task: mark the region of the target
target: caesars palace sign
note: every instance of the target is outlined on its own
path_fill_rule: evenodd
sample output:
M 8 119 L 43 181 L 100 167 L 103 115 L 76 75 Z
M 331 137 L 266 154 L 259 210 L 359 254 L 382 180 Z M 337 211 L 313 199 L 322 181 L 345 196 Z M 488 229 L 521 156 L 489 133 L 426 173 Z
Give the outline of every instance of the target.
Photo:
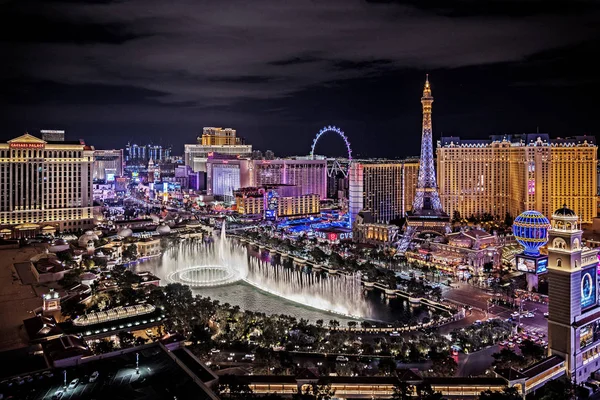
M 45 147 L 45 143 L 38 143 L 18 142 L 14 142 L 9 144 L 10 148 L 17 149 L 42 149 Z

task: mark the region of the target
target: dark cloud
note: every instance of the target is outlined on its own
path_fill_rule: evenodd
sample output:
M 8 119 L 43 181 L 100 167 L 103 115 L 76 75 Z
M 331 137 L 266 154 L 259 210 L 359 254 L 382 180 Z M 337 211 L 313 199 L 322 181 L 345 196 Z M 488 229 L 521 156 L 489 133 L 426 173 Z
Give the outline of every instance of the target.
M 21 1 L 1 4 L 2 40 L 9 62 L 0 67 L 7 92 L 3 97 L 14 119 L 22 113 L 46 121 L 59 119 L 54 113 L 63 113 L 68 121 L 140 121 L 160 123 L 172 118 L 195 125 L 241 125 L 283 126 L 285 122 L 304 121 L 303 114 L 315 115 L 311 107 L 319 101 L 314 98 L 295 110 L 289 107 L 300 99 L 323 88 L 334 94 L 335 88 L 378 77 L 389 79 L 399 71 L 434 70 L 464 70 L 494 65 L 519 65 L 539 55 L 578 45 L 596 33 L 599 9 L 594 1 L 465 1 L 449 2 L 332 0 L 328 1 L 296 0 L 292 1 L 232 0 L 225 2 L 186 0 L 168 2 L 156 0 L 130 1 Z M 565 78 L 548 76 L 539 81 L 553 82 Z M 16 24 L 22 26 L 17 32 L 11 28 Z

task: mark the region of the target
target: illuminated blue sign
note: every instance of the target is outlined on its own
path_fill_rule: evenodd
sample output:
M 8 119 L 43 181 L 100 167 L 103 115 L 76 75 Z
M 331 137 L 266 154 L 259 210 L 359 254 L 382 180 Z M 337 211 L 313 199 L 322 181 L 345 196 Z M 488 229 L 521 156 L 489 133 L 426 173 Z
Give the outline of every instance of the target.
M 548 264 L 548 259 L 546 258 L 542 258 L 544 259 L 539 259 L 537 263 L 536 274 L 540 274 L 545 273 L 547 272 Z
M 582 271 L 580 288 L 581 292 L 581 298 L 580 302 L 582 310 L 589 308 L 596 305 L 597 301 L 597 296 L 596 292 L 597 288 L 597 272 L 595 267 Z
M 266 201 L 265 214 L 265 218 L 268 219 L 273 220 L 277 218 L 278 200 L 278 195 L 276 191 L 270 190 L 267 194 Z

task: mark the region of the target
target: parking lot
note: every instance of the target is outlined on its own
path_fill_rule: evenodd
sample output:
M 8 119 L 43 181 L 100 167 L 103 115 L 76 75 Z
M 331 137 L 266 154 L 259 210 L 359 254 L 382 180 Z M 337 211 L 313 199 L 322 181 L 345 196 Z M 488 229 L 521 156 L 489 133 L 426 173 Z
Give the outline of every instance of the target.
M 171 358 L 158 348 L 150 348 L 139 352 L 139 371 L 136 371 L 136 353 L 129 353 L 103 360 L 88 363 L 72 368 L 51 370 L 52 376 L 32 376 L 31 382 L 13 380 L 9 388 L 7 381 L 3 383 L 0 389 L 5 398 L 12 396 L 19 399 L 46 400 L 57 398 L 70 400 L 75 399 L 109 399 L 114 400 L 127 399 L 173 399 L 176 395 L 177 399 L 202 398 L 202 394 L 192 380 Z M 97 370 L 99 375 L 95 381 L 90 381 L 90 376 Z M 75 379 L 80 379 L 76 385 L 69 385 Z M 65 383 L 64 371 L 66 371 L 66 388 Z M 190 397 L 189 393 L 195 393 L 194 397 Z

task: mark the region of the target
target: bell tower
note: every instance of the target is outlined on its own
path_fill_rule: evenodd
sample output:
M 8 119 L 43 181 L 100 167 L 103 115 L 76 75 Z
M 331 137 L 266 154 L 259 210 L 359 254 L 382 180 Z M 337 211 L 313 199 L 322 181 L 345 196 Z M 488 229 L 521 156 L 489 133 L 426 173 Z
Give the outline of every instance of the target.
M 565 358 L 568 376 L 580 382 L 587 379 L 591 373 L 599 369 L 600 343 L 600 308 L 598 304 L 598 250 L 582 246 L 582 231 L 579 224 L 579 217 L 565 205 L 553 213 L 549 231 L 548 250 L 549 308 L 548 324 L 549 350 L 550 355 L 558 355 Z

